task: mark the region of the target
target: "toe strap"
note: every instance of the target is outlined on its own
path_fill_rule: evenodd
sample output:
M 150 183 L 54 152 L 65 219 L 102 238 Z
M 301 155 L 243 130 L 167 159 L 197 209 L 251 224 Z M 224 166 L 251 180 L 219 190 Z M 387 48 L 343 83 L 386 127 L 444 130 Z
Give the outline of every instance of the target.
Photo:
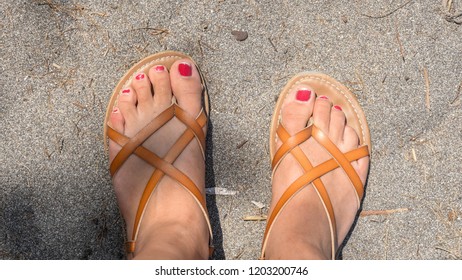
M 317 140 L 317 142 L 321 144 L 332 156 L 340 166 L 346 173 L 354 187 L 357 194 L 357 204 L 359 209 L 360 202 L 363 196 L 364 190 L 362 182 L 351 164 L 351 160 L 348 160 L 344 153 L 342 153 L 338 147 L 334 144 L 324 132 L 320 129 L 315 126 L 313 126 L 312 134 L 313 138 Z M 369 153 L 367 151 L 366 157 Z M 367 147 L 368 146 L 362 146 Z

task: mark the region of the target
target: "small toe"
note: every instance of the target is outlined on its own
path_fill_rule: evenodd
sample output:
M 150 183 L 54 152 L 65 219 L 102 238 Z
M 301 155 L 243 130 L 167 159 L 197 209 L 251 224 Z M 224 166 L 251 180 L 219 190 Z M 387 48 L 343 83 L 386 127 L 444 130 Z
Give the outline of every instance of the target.
M 149 71 L 149 78 L 153 86 L 154 92 L 154 103 L 157 105 L 162 105 L 163 107 L 171 105 L 172 99 L 172 93 L 169 73 L 164 65 L 154 65 Z
M 345 119 L 345 115 L 343 112 L 341 107 L 337 105 L 334 105 L 331 110 L 331 114 L 329 124 L 329 137 L 334 143 L 338 143 L 342 141 L 344 133 L 346 121 Z
M 144 110 L 146 105 L 147 106 L 151 106 L 152 104 L 152 100 L 153 98 L 151 90 L 151 84 L 146 74 L 142 72 L 137 74 L 136 73 L 135 77 L 132 82 L 132 86 L 136 93 L 136 95 L 138 103 L 138 108 L 142 110 Z
M 325 133 L 328 134 L 329 132 L 330 117 L 331 109 L 332 105 L 328 98 L 328 97 L 321 95 L 316 100 L 314 105 L 313 114 L 313 120 L 315 125 Z
M 136 106 L 137 100 L 137 96 L 133 88 L 132 87 L 129 87 L 122 89 L 120 93 L 118 98 L 117 105 L 119 109 L 125 120 L 129 120 L 134 118 L 137 114 L 137 110 Z
M 110 118 L 110 125 L 113 129 L 122 134 L 124 134 L 124 120 L 123 116 L 118 107 L 114 107 L 111 113 Z M 120 146 L 116 143 L 110 139 L 109 144 L 109 150 L 112 151 L 109 155 L 110 157 L 109 159 L 111 163 L 114 157 L 115 157 L 117 153 L 120 149 Z
M 341 152 L 347 152 L 352 150 L 358 147 L 359 143 L 359 138 L 355 130 L 351 127 L 347 125 L 344 128 L 343 139 L 343 143 L 344 151 Z

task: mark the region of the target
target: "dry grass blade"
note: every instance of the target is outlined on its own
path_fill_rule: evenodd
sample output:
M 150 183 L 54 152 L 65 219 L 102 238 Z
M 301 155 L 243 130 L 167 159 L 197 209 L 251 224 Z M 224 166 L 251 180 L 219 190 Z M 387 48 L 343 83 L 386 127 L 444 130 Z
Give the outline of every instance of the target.
M 445 248 L 441 247 L 435 247 L 435 249 L 443 251 L 449 254 L 455 259 L 461 260 L 462 258 L 462 256 L 461 256 L 454 252 Z
M 267 217 L 266 215 L 254 215 L 250 216 L 246 216 L 243 218 L 245 222 L 246 221 L 266 221 Z
M 386 14 L 376 16 L 364 14 L 360 14 L 362 15 L 371 18 L 377 19 L 384 18 L 388 16 L 389 16 L 397 11 L 402 8 L 411 3 L 414 0 L 410 0 L 408 1 L 394 9 L 389 12 L 385 13 Z
M 397 208 L 397 209 L 379 210 L 367 210 L 363 211 L 360 213 L 360 217 L 370 216 L 379 215 L 389 215 L 394 213 L 405 212 L 409 211 L 409 209 L 407 208 Z
M 451 105 L 455 103 L 458 98 L 459 98 L 462 91 L 462 81 L 459 85 L 456 96 L 455 97 L 450 103 Z
M 400 52 L 403 62 L 405 62 L 405 55 L 404 48 L 401 42 L 399 33 L 398 28 L 397 20 L 395 20 L 395 27 L 396 33 L 396 37 L 399 47 Z
M 425 81 L 426 91 L 425 99 L 425 103 L 427 111 L 431 110 L 430 109 L 430 82 L 427 68 L 425 66 L 423 69 L 423 73 Z

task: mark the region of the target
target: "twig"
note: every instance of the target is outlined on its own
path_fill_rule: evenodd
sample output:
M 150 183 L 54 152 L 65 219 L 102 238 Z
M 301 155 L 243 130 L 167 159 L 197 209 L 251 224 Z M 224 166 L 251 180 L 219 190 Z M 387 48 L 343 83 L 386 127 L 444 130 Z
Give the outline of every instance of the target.
M 131 31 L 140 30 L 149 30 L 153 31 L 150 33 L 153 35 L 170 34 L 169 30 L 164 28 L 160 28 L 146 27 L 139 27 L 141 28 L 136 28 L 131 30 Z
M 451 251 L 442 247 L 435 247 L 435 249 L 443 251 L 448 253 L 457 259 L 462 259 L 462 257 Z
M 428 71 L 426 67 L 424 67 L 423 70 L 424 77 L 425 81 L 426 89 L 426 93 L 425 102 L 427 110 L 428 112 L 430 109 L 430 83 L 428 73 Z
M 363 211 L 360 213 L 360 217 L 370 216 L 377 215 L 387 215 L 395 213 L 404 212 L 406 212 L 410 210 L 407 208 L 397 208 L 397 209 L 379 210 L 369 210 Z
M 243 147 L 249 140 L 246 140 L 242 141 L 239 145 L 238 144 L 236 148 L 239 149 Z
M 405 62 L 405 60 L 404 49 L 400 39 L 398 28 L 397 20 L 395 20 L 395 24 L 396 36 L 397 41 L 399 46 L 400 52 L 403 62 Z
M 462 81 L 459 85 L 457 93 L 455 97 L 450 103 L 451 105 L 455 103 L 458 98 L 459 98 L 462 91 Z
M 245 251 L 245 248 L 244 248 L 233 258 L 236 260 L 240 258 Z
M 389 16 L 394 13 L 400 9 L 404 7 L 413 1 L 414 0 L 410 0 L 405 3 L 401 5 L 387 13 L 382 15 L 376 16 L 364 14 L 360 14 L 362 15 L 370 18 L 379 19 L 384 18 L 388 16 Z
M 268 39 L 272 47 L 274 48 L 275 52 L 277 52 L 277 48 L 276 47 L 272 41 L 270 37 L 268 37 Z

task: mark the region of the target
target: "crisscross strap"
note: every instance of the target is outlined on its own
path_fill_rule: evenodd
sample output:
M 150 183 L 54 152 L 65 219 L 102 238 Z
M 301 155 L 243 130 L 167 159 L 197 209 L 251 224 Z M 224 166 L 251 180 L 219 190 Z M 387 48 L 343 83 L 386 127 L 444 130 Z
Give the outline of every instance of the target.
M 110 170 L 113 176 L 130 155 L 134 154 L 155 168 L 141 196 L 136 215 L 131 239 L 127 241 L 127 253 L 134 253 L 136 241 L 138 235 L 140 224 L 144 214 L 147 205 L 153 192 L 165 174 L 175 180 L 191 194 L 200 207 L 206 219 L 208 225 L 210 236 L 209 243 L 211 255 L 213 248 L 213 239 L 211 226 L 206 207 L 206 203 L 201 192 L 191 179 L 182 172 L 172 165 L 190 142 L 195 138 L 200 147 L 205 160 L 205 136 L 203 129 L 207 122 L 207 117 L 203 109 L 195 119 L 193 118 L 175 103 L 174 103 L 155 118 L 133 137 L 129 138 L 108 127 L 108 137 L 122 147 L 111 164 Z M 181 121 L 187 127 L 183 133 L 172 146 L 163 159 L 151 151 L 142 146 L 143 142 L 174 117 Z
M 304 174 L 291 183 L 279 200 L 275 206 L 268 219 L 263 241 L 261 257 L 263 260 L 268 236 L 271 230 L 275 220 L 288 202 L 302 189 L 312 183 L 317 193 L 320 198 L 329 220 L 332 244 L 332 258 L 335 258 L 335 251 L 338 246 L 335 217 L 331 201 L 324 185 L 320 177 L 334 170 L 339 167 L 343 169 L 352 183 L 357 194 L 358 202 L 362 199 L 363 193 L 363 187 L 360 179 L 353 167 L 351 166 L 351 162 L 369 155 L 369 151 L 367 146 L 362 146 L 344 154 L 335 145 L 319 128 L 314 125 L 309 126 L 292 136 L 291 136 L 280 122 L 277 130 L 277 134 L 280 139 L 282 144 L 273 157 L 272 163 L 273 175 L 281 162 L 289 153 L 296 159 L 304 171 Z M 331 154 L 332 158 L 314 167 L 300 148 L 299 145 L 312 137 Z

